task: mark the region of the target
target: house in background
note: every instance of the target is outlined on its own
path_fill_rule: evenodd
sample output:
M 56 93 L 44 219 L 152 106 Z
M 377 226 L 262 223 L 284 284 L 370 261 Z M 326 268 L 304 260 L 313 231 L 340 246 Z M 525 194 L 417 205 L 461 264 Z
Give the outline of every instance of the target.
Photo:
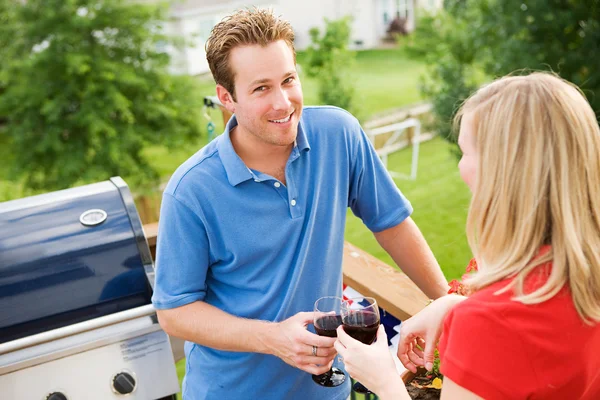
M 210 72 L 205 55 L 204 44 L 213 26 L 224 17 L 237 9 L 255 6 L 273 9 L 275 13 L 290 21 L 296 33 L 295 47 L 300 51 L 310 45 L 309 30 L 314 27 L 325 28 L 324 18 L 334 20 L 349 15 L 353 17 L 351 40 L 350 46 L 355 49 L 368 49 L 378 47 L 386 37 L 389 26 L 396 17 L 404 21 L 407 31 L 413 31 L 415 24 L 415 10 L 434 11 L 442 7 L 443 0 L 266 0 L 244 1 L 238 0 L 183 0 L 172 5 L 171 22 L 168 28 L 169 33 L 186 38 L 193 45 L 180 50 L 171 50 L 173 72 L 195 75 Z

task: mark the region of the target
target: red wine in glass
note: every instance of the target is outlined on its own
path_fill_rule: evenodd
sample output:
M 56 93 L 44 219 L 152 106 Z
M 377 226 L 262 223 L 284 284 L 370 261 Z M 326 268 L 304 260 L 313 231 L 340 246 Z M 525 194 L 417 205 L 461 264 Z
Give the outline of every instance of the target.
M 337 337 L 336 329 L 342 324 L 341 310 L 343 299 L 339 297 L 327 296 L 319 299 L 315 302 L 314 309 L 314 325 L 316 333 L 321 336 L 332 337 Z M 329 387 L 335 387 L 340 385 L 345 382 L 346 377 L 343 371 L 337 368 L 333 367 L 328 371 L 319 375 L 312 375 L 313 381 L 322 386 Z
M 314 323 L 316 333 L 321 336 L 332 337 L 337 337 L 337 328 L 342 324 L 342 320 L 341 315 L 324 315 L 316 319 Z
M 380 322 L 379 308 L 375 299 L 368 297 L 363 298 L 350 299 L 342 304 L 342 321 L 344 330 L 348 335 L 365 344 L 369 345 L 375 341 Z M 371 393 L 366 387 L 358 382 L 353 385 L 353 390 L 358 393 L 368 394 Z
M 347 334 L 360 342 L 369 345 L 374 342 L 377 335 L 377 331 L 380 324 L 379 318 L 379 314 L 371 311 L 357 310 L 350 310 L 346 320 L 344 323 L 344 329 Z

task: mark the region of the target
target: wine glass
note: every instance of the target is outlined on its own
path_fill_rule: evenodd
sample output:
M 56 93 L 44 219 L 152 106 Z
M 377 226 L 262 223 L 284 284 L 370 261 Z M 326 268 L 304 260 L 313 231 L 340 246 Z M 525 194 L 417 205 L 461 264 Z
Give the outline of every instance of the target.
M 379 307 L 375 299 L 371 297 L 365 297 L 361 298 L 349 299 L 342 304 L 342 309 L 341 313 L 344 330 L 348 335 L 365 344 L 369 345 L 375 341 L 380 323 Z M 355 392 L 366 394 L 372 393 L 363 385 L 356 381 L 352 388 Z
M 333 337 L 337 337 L 336 329 L 342 324 L 341 311 L 343 300 L 341 297 L 327 296 L 319 298 L 315 303 L 314 308 L 314 325 L 316 333 L 321 336 Z M 328 371 L 319 375 L 312 375 L 313 381 L 322 386 L 329 387 L 333 387 L 341 385 L 346 379 L 344 372 L 337 368 L 333 367 Z

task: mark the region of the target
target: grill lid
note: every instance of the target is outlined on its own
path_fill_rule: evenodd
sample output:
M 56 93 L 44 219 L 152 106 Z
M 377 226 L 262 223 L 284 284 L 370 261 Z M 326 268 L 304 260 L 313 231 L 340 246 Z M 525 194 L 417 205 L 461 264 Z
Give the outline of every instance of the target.
M 0 343 L 137 307 L 150 304 L 154 276 L 151 256 L 130 191 L 122 179 L 117 177 L 107 181 L 7 202 L 0 204 Z

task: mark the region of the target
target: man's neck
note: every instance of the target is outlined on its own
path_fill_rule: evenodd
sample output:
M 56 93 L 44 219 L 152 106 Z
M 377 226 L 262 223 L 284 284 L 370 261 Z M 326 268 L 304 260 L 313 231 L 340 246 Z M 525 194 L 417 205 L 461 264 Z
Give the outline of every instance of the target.
M 290 154 L 295 144 L 293 143 L 287 146 L 279 146 L 266 143 L 255 138 L 251 135 L 240 131 L 239 126 L 236 126 L 230 133 L 230 139 L 236 154 L 240 157 L 247 167 L 270 175 L 285 183 L 285 178 L 284 173 L 286 164 Z

